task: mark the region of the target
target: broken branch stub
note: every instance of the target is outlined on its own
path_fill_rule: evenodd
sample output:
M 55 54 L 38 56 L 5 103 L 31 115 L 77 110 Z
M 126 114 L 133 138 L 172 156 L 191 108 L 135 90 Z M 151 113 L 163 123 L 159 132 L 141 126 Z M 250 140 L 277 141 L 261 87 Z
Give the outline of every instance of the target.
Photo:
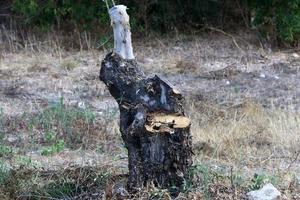
M 114 52 L 116 53 L 124 59 L 135 59 L 133 52 L 132 44 L 131 39 L 131 34 L 129 20 L 129 16 L 126 11 L 127 7 L 123 5 L 118 5 L 109 9 L 109 13 L 111 21 L 111 24 L 113 28 L 114 36 Z
M 186 177 L 188 170 L 192 163 L 192 141 L 190 131 L 190 119 L 185 116 L 183 106 L 184 100 L 183 96 L 168 83 L 157 76 L 151 77 L 146 76 L 133 58 L 131 39 L 128 35 L 117 34 L 121 30 L 129 30 L 129 18 L 126 17 L 126 23 L 119 23 L 120 27 L 116 25 L 114 26 L 115 48 L 113 53 L 109 53 L 102 62 L 100 73 L 100 80 L 104 82 L 112 95 L 118 103 L 120 111 L 120 131 L 126 147 L 128 151 L 129 172 L 128 185 L 128 190 L 133 191 L 146 185 L 151 182 L 163 188 L 174 186 L 180 187 Z M 125 6 L 116 6 L 110 9 L 110 13 L 113 19 L 124 19 L 126 8 Z M 119 39 L 123 37 L 127 43 L 119 44 Z M 114 16 L 118 14 L 122 16 Z

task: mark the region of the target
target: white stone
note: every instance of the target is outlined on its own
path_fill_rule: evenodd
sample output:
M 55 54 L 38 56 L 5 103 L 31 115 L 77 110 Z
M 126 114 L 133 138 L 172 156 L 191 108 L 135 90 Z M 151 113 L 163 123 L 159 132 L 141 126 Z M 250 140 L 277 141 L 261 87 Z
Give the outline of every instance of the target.
M 145 58 L 144 61 L 148 63 L 153 63 L 155 61 L 153 59 L 149 58 Z
M 13 143 L 17 141 L 18 139 L 18 137 L 11 135 L 9 136 L 8 136 L 7 140 L 9 143 Z
M 265 74 L 261 73 L 260 74 L 260 78 L 265 78 L 267 76 Z
M 127 191 L 124 187 L 120 187 L 119 189 L 118 187 L 116 193 L 120 195 L 121 197 L 125 197 L 128 196 L 128 192 Z
M 269 184 L 264 185 L 262 189 L 253 191 L 247 193 L 247 199 L 250 200 L 279 200 L 279 199 L 281 196 L 280 190 L 279 192 L 273 185 L 269 183 Z
M 85 109 L 86 108 L 85 103 L 81 101 L 82 102 L 78 102 L 78 108 Z
M 182 48 L 177 46 L 174 46 L 173 49 L 176 50 L 182 50 Z
M 299 58 L 300 57 L 299 54 L 295 53 L 294 53 L 291 55 L 295 58 Z

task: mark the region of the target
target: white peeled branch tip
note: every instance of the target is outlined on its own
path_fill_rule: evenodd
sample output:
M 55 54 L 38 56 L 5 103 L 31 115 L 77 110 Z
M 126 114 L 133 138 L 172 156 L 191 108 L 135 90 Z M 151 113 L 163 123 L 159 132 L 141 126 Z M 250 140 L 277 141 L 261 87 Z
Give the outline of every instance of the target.
M 124 59 L 135 59 L 133 52 L 132 44 L 131 39 L 131 34 L 129 20 L 129 16 L 126 11 L 127 7 L 123 5 L 117 5 L 109 9 L 109 13 L 111 20 L 111 24 L 113 28 L 114 36 L 114 53 L 118 54 L 120 56 Z

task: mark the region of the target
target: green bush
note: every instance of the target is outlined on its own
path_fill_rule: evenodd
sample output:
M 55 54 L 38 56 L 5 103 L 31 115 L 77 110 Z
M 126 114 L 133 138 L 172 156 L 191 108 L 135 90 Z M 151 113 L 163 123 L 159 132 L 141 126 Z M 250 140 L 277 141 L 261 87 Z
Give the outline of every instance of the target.
M 163 0 L 159 1 L 139 0 L 131 0 L 129 1 L 123 2 L 130 7 L 129 12 L 134 18 L 136 27 L 145 31 L 150 29 L 162 32 L 166 32 L 172 30 L 176 27 L 183 30 L 187 27 L 202 26 L 207 23 L 209 24 L 220 25 L 222 22 L 222 18 L 224 14 L 223 10 L 225 10 L 229 4 L 224 5 L 223 1 L 217 0 Z
M 255 17 L 253 21 L 253 25 L 259 27 L 263 34 L 267 37 L 272 37 L 277 40 L 288 42 L 294 42 L 299 40 L 300 32 L 300 0 L 291 0 L 287 1 L 283 0 L 254 0 L 249 2 L 255 13 Z
M 169 0 L 156 1 L 142 0 L 135 0 L 121 1 L 122 0 L 114 2 L 127 5 L 130 9 L 128 11 L 132 18 L 133 27 L 139 31 L 147 31 L 149 28 L 160 31 L 166 31 L 171 29 L 176 26 L 187 24 L 203 24 L 209 22 L 218 21 L 225 14 L 222 11 L 223 1 L 215 0 L 175 0 L 177 1 Z M 102 25 L 108 25 L 109 19 L 107 12 L 106 4 L 100 0 L 79 0 L 81 1 L 63 0 L 59 1 L 55 0 L 14 0 L 12 4 L 12 11 L 16 14 L 22 17 L 22 21 L 27 25 L 49 28 L 53 25 L 59 26 L 64 23 L 70 23 L 85 29 L 93 29 L 95 24 Z
M 230 0 L 226 1 L 222 0 L 162 0 L 158 1 L 146 0 L 129 0 L 127 1 L 118 0 L 114 1 L 119 4 L 125 4 L 130 8 L 128 11 L 131 17 L 131 21 L 134 32 L 147 32 L 151 29 L 156 31 L 167 32 L 176 28 L 183 30 L 187 28 L 194 27 L 198 28 L 208 25 L 216 26 L 221 28 L 244 24 L 248 26 L 250 24 L 251 14 L 254 19 L 251 24 L 256 28 L 270 41 L 280 41 L 292 43 L 299 40 L 300 30 L 300 0 L 292 0 L 288 1 L 282 0 Z M 96 26 L 103 27 L 109 25 L 109 19 L 106 6 L 104 2 L 100 0 L 81 0 L 77 1 L 67 0 L 14 0 L 11 7 L 13 12 L 21 17 L 22 21 L 27 25 L 36 26 L 48 29 L 54 25 L 59 28 L 64 28 L 69 25 L 78 27 L 83 30 L 90 29 L 96 30 Z
M 57 25 L 59 28 L 63 23 L 68 22 L 81 28 L 86 29 L 90 29 L 94 23 L 108 23 L 109 19 L 107 15 L 107 10 L 104 3 L 99 0 L 81 0 L 75 2 L 71 0 L 63 0 L 59 1 L 53 0 L 14 0 L 12 4 L 12 11 L 19 15 L 23 16 L 23 21 L 28 25 L 32 25 L 47 28 L 51 27 L 53 25 Z

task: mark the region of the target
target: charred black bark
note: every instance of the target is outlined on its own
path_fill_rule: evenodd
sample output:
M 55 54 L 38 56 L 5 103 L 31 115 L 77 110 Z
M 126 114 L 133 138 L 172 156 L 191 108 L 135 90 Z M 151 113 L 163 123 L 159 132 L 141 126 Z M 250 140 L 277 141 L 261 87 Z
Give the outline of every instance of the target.
M 111 53 L 102 61 L 100 73 L 100 80 L 104 82 L 108 88 L 111 94 L 119 104 L 120 114 L 120 131 L 128 152 L 129 170 L 128 189 L 133 191 L 146 185 L 147 183 L 152 182 L 158 186 L 165 188 L 172 186 L 180 187 L 192 162 L 192 149 L 190 129 L 190 124 L 186 123 L 187 119 L 183 109 L 183 97 L 167 83 L 156 76 L 147 78 L 137 64 L 135 60 L 125 60 L 116 54 Z M 154 116 L 159 116 L 168 121 L 157 121 Z M 185 123 L 180 125 L 181 117 Z

